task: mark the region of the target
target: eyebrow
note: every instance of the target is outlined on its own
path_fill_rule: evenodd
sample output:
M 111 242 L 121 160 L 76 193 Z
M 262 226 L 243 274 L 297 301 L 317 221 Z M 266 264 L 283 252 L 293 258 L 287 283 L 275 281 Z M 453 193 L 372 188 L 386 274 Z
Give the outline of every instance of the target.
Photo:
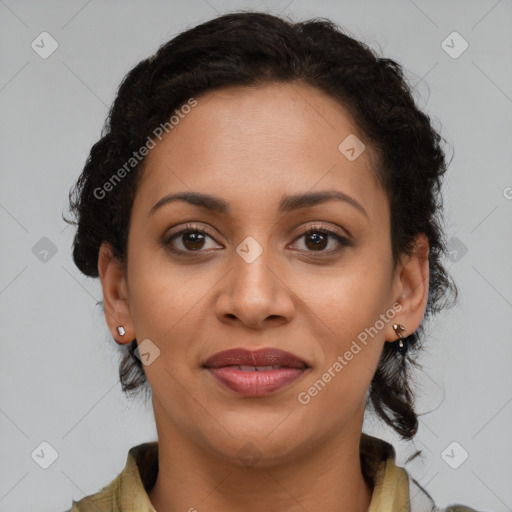
M 314 206 L 329 201 L 336 200 L 345 202 L 351 205 L 357 209 L 369 219 L 368 214 L 362 205 L 354 198 L 340 191 L 334 190 L 326 190 L 314 192 L 283 196 L 280 201 L 279 206 L 279 212 L 289 212 L 300 209 Z M 149 214 L 150 215 L 163 206 L 176 201 L 181 201 L 215 212 L 225 214 L 229 214 L 231 210 L 229 204 L 224 200 L 218 197 L 212 195 L 195 192 L 179 192 L 166 195 L 163 197 L 150 209 Z

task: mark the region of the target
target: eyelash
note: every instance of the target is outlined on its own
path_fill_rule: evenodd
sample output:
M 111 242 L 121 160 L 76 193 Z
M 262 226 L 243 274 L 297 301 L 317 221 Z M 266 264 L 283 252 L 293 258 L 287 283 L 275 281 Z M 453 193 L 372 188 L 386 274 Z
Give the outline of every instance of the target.
M 316 251 L 305 251 L 309 257 L 318 258 L 331 256 L 340 252 L 346 247 L 352 246 L 349 240 L 335 232 L 328 229 L 321 225 L 314 225 L 302 230 L 294 240 L 294 242 L 298 240 L 306 235 L 314 233 L 319 233 L 334 238 L 342 247 L 338 249 L 327 251 L 322 250 Z M 190 224 L 186 224 L 186 225 L 162 241 L 163 245 L 172 253 L 179 256 L 188 257 L 194 257 L 202 255 L 204 251 L 200 249 L 196 251 L 184 250 L 174 250 L 169 248 L 173 240 L 184 234 L 191 233 L 200 233 L 216 240 L 206 229 L 196 227 Z

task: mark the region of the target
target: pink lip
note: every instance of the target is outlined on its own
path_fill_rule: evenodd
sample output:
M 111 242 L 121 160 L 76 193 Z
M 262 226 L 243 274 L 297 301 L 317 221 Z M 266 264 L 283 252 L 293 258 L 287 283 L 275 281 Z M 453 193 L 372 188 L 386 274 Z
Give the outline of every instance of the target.
M 251 397 L 255 397 L 264 396 L 278 391 L 290 385 L 305 373 L 307 369 L 302 369 L 285 367 L 278 369 L 259 371 L 243 371 L 231 366 L 219 368 L 207 368 L 210 373 L 219 381 L 230 389 L 244 396 Z
M 265 366 L 278 365 L 293 368 L 302 368 L 307 367 L 307 364 L 297 356 L 289 352 L 273 348 L 264 348 L 254 351 L 241 348 L 236 348 L 216 353 L 204 362 L 203 366 L 209 368 L 217 368 L 236 365 L 259 366 Z
M 291 353 L 272 348 L 265 348 L 255 351 L 251 351 L 241 348 L 216 353 L 202 365 L 221 383 L 230 389 L 244 396 L 258 397 L 267 395 L 278 391 L 290 385 L 304 374 L 309 367 L 303 360 Z M 242 370 L 237 366 L 252 366 L 256 367 L 279 366 L 280 368 L 260 370 Z

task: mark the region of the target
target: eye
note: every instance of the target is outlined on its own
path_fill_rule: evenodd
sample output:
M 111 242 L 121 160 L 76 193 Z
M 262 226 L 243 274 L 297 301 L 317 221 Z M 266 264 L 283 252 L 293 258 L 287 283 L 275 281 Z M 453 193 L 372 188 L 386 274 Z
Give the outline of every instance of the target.
M 162 243 L 171 252 L 178 255 L 189 256 L 193 256 L 206 252 L 212 252 L 207 250 L 221 249 L 224 247 L 219 245 L 208 248 L 207 243 L 208 239 L 215 241 L 212 235 L 206 230 L 190 224 L 187 224 L 167 237 Z M 294 243 L 300 239 L 304 239 L 303 244 L 305 248 L 299 250 L 303 252 L 320 254 L 307 254 L 314 257 L 328 256 L 340 252 L 343 248 L 351 245 L 347 238 L 321 225 L 317 226 L 310 226 L 305 230 L 295 239 Z M 331 245 L 335 245 L 335 249 L 324 250 Z
M 346 246 L 350 246 L 349 240 L 345 237 L 320 225 L 321 226 L 309 226 L 307 230 L 302 232 L 296 239 L 296 240 L 304 239 L 303 243 L 304 249 L 299 249 L 307 252 L 314 252 L 321 253 L 313 256 L 322 256 L 334 254 L 340 251 Z M 334 243 L 330 244 L 339 247 L 329 250 L 325 250 L 331 241 Z
M 168 248 L 172 252 L 178 254 L 197 252 L 202 252 L 209 247 L 205 247 L 207 238 L 213 240 L 213 237 L 206 230 L 187 224 L 167 238 L 163 241 L 164 246 Z

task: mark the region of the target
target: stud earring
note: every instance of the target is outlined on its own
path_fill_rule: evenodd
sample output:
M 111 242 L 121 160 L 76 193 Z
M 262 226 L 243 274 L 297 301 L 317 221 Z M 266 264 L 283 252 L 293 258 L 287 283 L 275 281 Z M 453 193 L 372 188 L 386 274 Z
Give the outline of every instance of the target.
M 400 324 L 393 324 L 393 328 L 395 331 L 398 337 L 399 337 L 396 344 L 396 351 L 402 354 L 406 352 L 407 348 L 407 347 L 404 343 L 403 338 L 404 338 L 402 334 L 401 335 L 401 331 L 405 331 L 405 326 L 404 326 Z
M 123 326 L 118 326 L 117 329 L 117 331 L 120 336 L 124 336 L 126 333 L 126 332 Z

